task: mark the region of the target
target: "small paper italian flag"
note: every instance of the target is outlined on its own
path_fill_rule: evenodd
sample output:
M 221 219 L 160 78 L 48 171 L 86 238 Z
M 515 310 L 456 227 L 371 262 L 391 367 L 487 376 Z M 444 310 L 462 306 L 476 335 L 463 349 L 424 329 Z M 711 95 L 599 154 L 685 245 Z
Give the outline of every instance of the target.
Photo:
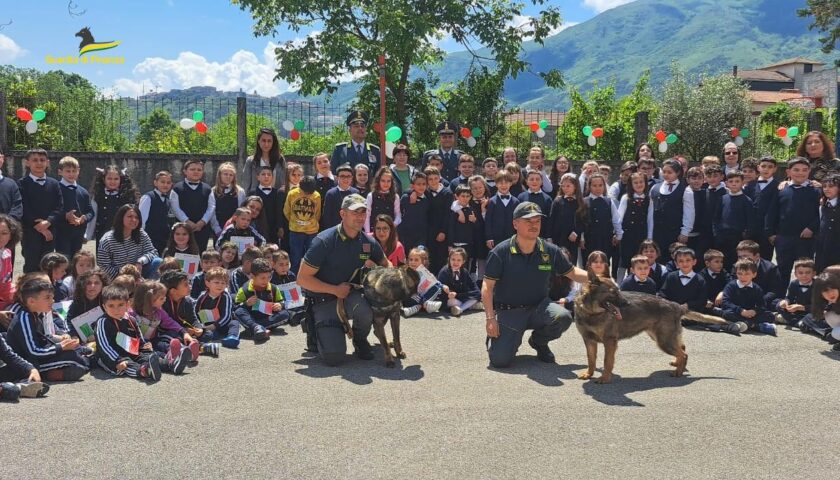
M 181 269 L 191 277 L 197 274 L 198 264 L 191 262 L 187 262 L 183 259 L 178 259 Z
M 273 306 L 273 302 L 268 302 L 261 300 L 259 300 L 253 305 L 252 310 L 255 311 L 270 315 L 272 313 Z
M 214 323 L 218 321 L 220 317 L 218 310 L 214 309 L 203 309 L 205 310 L 200 310 L 198 315 L 203 324 L 205 325 Z
M 122 332 L 118 332 L 116 336 L 116 340 L 119 346 L 129 353 L 135 355 L 139 354 L 139 339 L 135 337 L 128 336 Z

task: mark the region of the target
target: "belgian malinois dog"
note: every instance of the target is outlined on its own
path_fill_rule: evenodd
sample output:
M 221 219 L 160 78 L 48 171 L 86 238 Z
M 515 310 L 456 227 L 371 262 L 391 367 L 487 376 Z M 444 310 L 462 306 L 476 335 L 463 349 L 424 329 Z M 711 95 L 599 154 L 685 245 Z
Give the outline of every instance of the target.
M 648 333 L 657 344 L 665 353 L 675 356 L 673 376 L 679 377 L 685 372 L 688 358 L 682 336 L 681 318 L 703 323 L 724 325 L 728 323 L 722 319 L 690 311 L 685 306 L 648 294 L 633 292 L 621 292 L 612 280 L 600 278 L 590 270 L 588 283 L 582 287 L 575 299 L 575 323 L 583 338 L 586 347 L 588 366 L 587 371 L 579 375 L 579 379 L 590 379 L 595 372 L 598 343 L 603 343 L 605 347 L 604 366 L 602 376 L 595 381 L 599 383 L 607 383 L 611 381 L 618 341 L 626 338 L 630 338 L 644 331 Z

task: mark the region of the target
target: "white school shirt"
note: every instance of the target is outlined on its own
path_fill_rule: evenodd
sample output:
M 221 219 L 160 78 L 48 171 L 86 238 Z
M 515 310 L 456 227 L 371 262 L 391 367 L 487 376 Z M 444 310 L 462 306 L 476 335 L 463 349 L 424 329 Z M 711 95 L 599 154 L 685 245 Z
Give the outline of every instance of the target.
M 621 240 L 623 236 L 623 229 L 621 223 L 621 218 L 619 215 L 618 210 L 615 204 L 606 196 L 598 196 L 591 194 L 584 199 L 589 199 L 591 204 L 591 199 L 603 198 L 607 203 L 610 207 L 611 213 L 611 219 L 613 226 L 615 234 L 618 240 Z
M 687 236 L 690 234 L 693 229 L 695 219 L 694 196 L 693 192 L 690 187 L 686 187 L 683 196 L 683 209 L 682 224 L 680 232 L 680 235 Z M 674 192 L 669 192 L 668 189 L 669 182 L 663 182 L 651 188 L 658 188 L 661 195 L 669 195 Z M 674 182 L 674 191 L 676 191 L 679 186 L 679 181 Z
M 654 213 L 653 202 L 650 201 L 646 217 L 647 223 L 647 234 L 646 239 L 652 239 Z M 622 222 L 628 206 L 629 201 L 628 194 L 622 195 L 622 197 L 617 209 L 619 221 Z M 644 197 L 634 193 L 633 195 L 633 199 L 644 198 Z
M 189 219 L 185 212 L 180 207 L 177 194 L 173 199 L 170 195 L 170 204 L 171 210 L 179 221 L 184 222 L 188 221 Z M 212 204 L 210 203 L 213 198 L 212 191 L 208 201 L 208 205 L 201 219 L 204 223 L 209 225 L 215 212 L 215 200 Z M 199 185 L 193 186 L 189 184 L 191 183 L 185 180 L 184 182 L 187 188 L 194 190 L 196 190 L 201 186 L 201 182 L 197 182 Z
M 211 217 L 210 222 L 210 226 L 217 236 L 220 235 L 223 229 L 215 215 L 216 203 L 216 198 L 213 192 L 213 187 L 211 187 L 211 194 L 208 200 L 208 208 L 212 208 L 214 213 Z M 244 205 L 246 198 L 246 193 L 243 188 L 237 185 L 237 197 L 238 205 Z M 227 187 L 223 190 L 225 194 L 229 193 L 232 187 Z M 171 204 L 171 195 L 170 193 L 170 206 Z M 176 193 L 173 190 L 172 193 Z

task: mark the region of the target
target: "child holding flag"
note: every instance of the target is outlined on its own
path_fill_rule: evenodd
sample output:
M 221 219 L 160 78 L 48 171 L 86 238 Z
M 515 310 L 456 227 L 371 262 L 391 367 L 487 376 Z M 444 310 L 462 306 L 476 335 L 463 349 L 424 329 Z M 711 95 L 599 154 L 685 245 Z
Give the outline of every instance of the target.
M 235 318 L 252 333 L 255 342 L 262 342 L 269 339 L 269 330 L 275 330 L 289 322 L 289 313 L 283 309 L 284 299 L 283 295 L 278 287 L 270 283 L 272 269 L 268 262 L 261 258 L 256 258 L 251 265 L 251 279 L 240 287 L 234 300 L 236 307 L 234 311 Z
M 233 300 L 226 290 L 229 282 L 228 272 L 223 267 L 214 267 L 204 272 L 204 280 L 206 289 L 197 299 L 195 303 L 195 311 L 203 326 L 206 336 L 221 340 L 221 344 L 227 348 L 237 348 L 239 344 L 239 335 L 240 325 L 238 320 L 233 317 Z

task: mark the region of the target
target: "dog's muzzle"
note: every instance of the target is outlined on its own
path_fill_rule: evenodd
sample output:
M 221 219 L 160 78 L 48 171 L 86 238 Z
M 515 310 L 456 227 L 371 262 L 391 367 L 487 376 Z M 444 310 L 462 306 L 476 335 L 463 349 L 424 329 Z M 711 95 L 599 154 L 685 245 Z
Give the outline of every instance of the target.
M 622 315 L 619 308 L 617 306 L 610 302 L 606 302 L 602 305 L 606 310 L 610 312 L 615 316 L 617 320 L 621 320 L 622 319 Z

